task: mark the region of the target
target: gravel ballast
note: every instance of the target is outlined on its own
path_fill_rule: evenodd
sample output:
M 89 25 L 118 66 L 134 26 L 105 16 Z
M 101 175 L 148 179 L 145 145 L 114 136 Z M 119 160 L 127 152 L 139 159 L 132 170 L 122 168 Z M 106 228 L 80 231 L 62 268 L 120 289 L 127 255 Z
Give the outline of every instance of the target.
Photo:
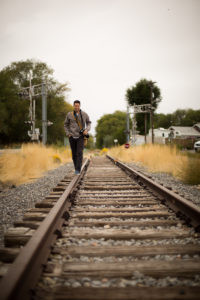
M 148 171 L 145 167 L 138 163 L 134 163 L 132 162 L 130 163 L 124 163 L 128 166 L 133 169 L 140 172 L 146 176 L 151 176 L 152 179 L 161 184 L 165 187 L 175 192 L 186 199 L 191 201 L 195 204 L 200 207 L 200 186 L 185 184 L 178 179 L 169 174 L 160 172 L 158 173 Z
M 44 173 L 44 176 L 41 177 L 34 182 L 22 184 L 18 186 L 14 187 L 8 187 L 5 189 L 1 189 L 0 198 L 0 247 L 4 246 L 3 243 L 3 236 L 7 229 L 12 226 L 13 222 L 19 220 L 25 213 L 28 209 L 33 208 L 36 202 L 42 201 L 63 178 L 70 173 L 73 174 L 74 170 L 72 162 L 62 165 L 55 169 L 50 170 Z
M 196 275 L 191 279 L 185 278 L 179 279 L 175 277 L 171 277 L 169 276 L 157 279 L 153 277 L 149 276 L 143 274 L 138 271 L 134 271 L 130 279 L 122 278 L 104 278 L 100 280 L 89 277 L 84 277 L 78 280 L 73 278 L 65 279 L 60 278 L 56 277 L 44 277 L 40 282 L 40 286 L 44 288 L 46 287 L 51 288 L 60 286 L 60 285 L 74 288 L 81 287 L 93 287 L 110 288 L 108 287 L 124 288 L 129 286 L 136 287 L 149 287 L 153 286 L 160 287 L 165 287 L 182 286 L 180 287 L 188 286 L 193 287 L 200 286 L 200 276 Z

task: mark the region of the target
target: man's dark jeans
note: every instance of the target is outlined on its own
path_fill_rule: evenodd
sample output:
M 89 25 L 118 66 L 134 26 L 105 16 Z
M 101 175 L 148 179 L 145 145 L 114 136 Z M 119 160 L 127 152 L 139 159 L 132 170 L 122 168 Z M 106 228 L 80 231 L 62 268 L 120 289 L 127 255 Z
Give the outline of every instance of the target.
M 74 165 L 75 170 L 80 172 L 82 164 L 83 156 L 84 142 L 84 138 L 82 134 L 78 139 L 74 139 L 71 135 L 69 139 L 69 140 L 72 152 L 72 157 Z

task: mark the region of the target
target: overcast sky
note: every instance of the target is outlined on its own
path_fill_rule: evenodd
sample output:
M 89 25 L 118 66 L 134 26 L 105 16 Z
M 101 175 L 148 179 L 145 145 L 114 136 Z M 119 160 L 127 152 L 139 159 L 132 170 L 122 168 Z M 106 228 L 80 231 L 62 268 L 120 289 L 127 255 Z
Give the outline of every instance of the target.
M 75 98 L 82 101 L 82 109 L 88 113 L 92 121 L 92 133 L 96 124 L 96 120 L 106 113 L 111 113 L 117 110 L 126 110 L 125 94 L 126 90 L 142 78 L 156 81 L 161 90 L 163 99 L 159 106 L 158 112 L 167 113 L 172 112 L 179 108 L 187 108 L 200 109 L 200 0 L 33 0 L 0 0 L 0 69 L 15 61 L 33 58 L 45 62 L 55 70 L 54 77 L 61 82 L 69 82 L 71 90 L 68 94 L 67 101 L 72 103 Z

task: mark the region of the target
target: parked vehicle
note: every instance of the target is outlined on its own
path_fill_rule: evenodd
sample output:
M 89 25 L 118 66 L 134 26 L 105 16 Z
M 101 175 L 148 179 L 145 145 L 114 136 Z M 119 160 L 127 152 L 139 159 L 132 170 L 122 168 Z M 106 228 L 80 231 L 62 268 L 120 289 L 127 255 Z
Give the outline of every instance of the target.
M 194 149 L 196 152 L 200 151 L 200 140 L 194 143 Z

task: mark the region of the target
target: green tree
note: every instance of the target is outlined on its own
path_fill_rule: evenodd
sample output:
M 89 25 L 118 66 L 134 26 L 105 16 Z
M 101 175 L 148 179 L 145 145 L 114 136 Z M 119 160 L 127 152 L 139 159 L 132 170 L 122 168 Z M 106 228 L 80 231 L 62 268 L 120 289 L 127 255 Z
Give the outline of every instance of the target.
M 154 114 L 154 127 L 157 128 L 165 128 L 165 129 L 169 128 L 172 124 L 172 114 L 166 114 L 166 115 L 162 113 L 158 114 Z
M 168 128 L 171 126 L 192 126 L 195 124 L 200 122 L 200 110 L 186 109 L 177 109 L 176 111 L 170 114 L 155 114 L 154 118 L 154 122 L 155 128 L 157 128 L 162 127 L 167 129 Z
M 48 127 L 48 136 L 47 143 L 55 143 L 58 141 L 63 141 L 65 135 L 64 126 L 64 120 L 68 111 L 74 109 L 71 105 L 65 101 L 65 92 L 69 90 L 67 83 L 61 84 L 53 78 L 53 69 L 49 67 L 46 63 L 31 59 L 24 61 L 14 62 L 0 71 L 0 144 L 17 143 L 30 141 L 27 131 L 31 128 L 23 122 L 29 119 L 29 100 L 22 99 L 17 95 L 21 88 L 29 86 L 29 74 L 31 69 L 33 76 L 32 83 L 33 85 L 42 83 L 43 78 L 48 84 L 49 88 L 47 100 L 47 119 L 53 122 L 52 126 Z M 40 96 L 36 100 L 36 127 L 40 128 L 40 132 L 42 132 L 42 100 Z
M 200 110 L 187 109 L 186 112 L 185 118 L 183 119 L 182 124 L 184 124 L 186 126 L 193 126 L 195 124 L 200 122 Z
M 155 84 L 153 81 L 145 79 L 141 79 L 141 80 L 137 82 L 135 86 L 133 86 L 126 91 L 126 97 L 127 103 L 131 106 L 135 105 L 149 104 L 151 103 L 154 108 L 155 111 L 157 107 L 162 98 L 161 99 L 161 94 L 160 90 Z M 137 123 L 137 127 L 140 133 L 144 135 L 144 114 L 137 114 L 136 117 Z M 148 128 L 150 127 L 148 124 Z M 149 115 L 148 118 L 146 119 L 149 119 Z
M 106 147 L 110 147 L 114 145 L 114 139 L 118 139 L 118 143 L 121 145 L 126 142 L 126 137 L 125 133 L 126 127 L 126 112 L 120 111 L 116 111 L 112 114 L 106 114 L 101 117 L 97 122 L 96 131 L 96 147 L 99 148 Z
M 172 124 L 175 126 L 192 126 L 196 123 L 200 121 L 200 110 L 194 111 L 196 110 L 190 109 L 177 109 L 172 115 Z
M 27 134 L 26 126 L 23 120 L 27 119 L 28 109 L 28 103 L 24 103 L 20 101 L 17 95 L 17 86 L 16 84 L 9 75 L 9 73 L 4 70 L 0 72 L 0 144 L 8 144 L 14 142 L 19 142 L 21 139 L 28 142 L 29 138 Z

